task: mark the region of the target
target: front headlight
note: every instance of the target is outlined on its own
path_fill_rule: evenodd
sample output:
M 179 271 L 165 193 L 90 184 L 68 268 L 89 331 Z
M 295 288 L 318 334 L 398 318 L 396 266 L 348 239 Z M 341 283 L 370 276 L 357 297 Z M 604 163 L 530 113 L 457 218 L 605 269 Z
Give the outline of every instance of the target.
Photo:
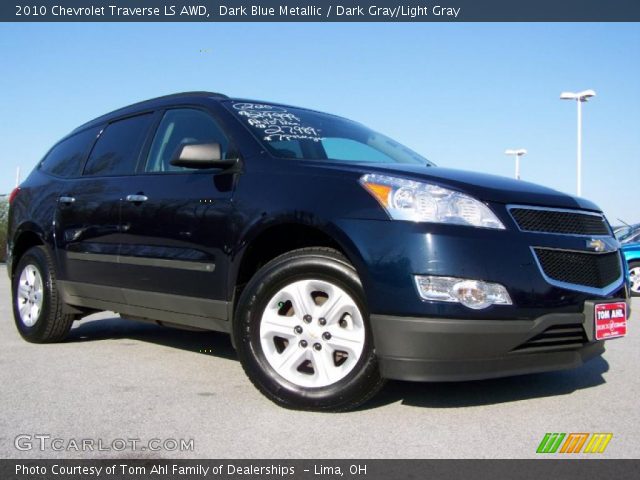
M 367 174 L 361 177 L 360 182 L 363 186 L 381 205 L 392 219 L 420 222 L 428 222 L 463 225 L 496 229 L 505 229 L 504 225 L 486 205 L 468 195 L 441 187 L 437 185 L 378 174 Z

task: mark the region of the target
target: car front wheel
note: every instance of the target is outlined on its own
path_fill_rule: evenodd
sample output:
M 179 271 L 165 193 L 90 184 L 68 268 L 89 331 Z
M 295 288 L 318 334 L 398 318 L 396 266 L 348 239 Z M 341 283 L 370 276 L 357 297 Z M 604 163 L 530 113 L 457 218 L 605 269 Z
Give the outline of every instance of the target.
M 640 296 L 640 262 L 631 262 L 629 265 L 630 282 L 631 290 L 631 296 Z
M 383 383 L 378 370 L 362 287 L 355 270 L 345 257 L 335 250 L 324 248 L 305 248 L 285 254 L 273 260 L 259 270 L 244 290 L 238 305 L 238 314 L 234 323 L 234 333 L 240 359 L 247 374 L 260 391 L 273 401 L 285 407 L 312 410 L 338 411 L 353 409 L 367 400 L 377 392 Z

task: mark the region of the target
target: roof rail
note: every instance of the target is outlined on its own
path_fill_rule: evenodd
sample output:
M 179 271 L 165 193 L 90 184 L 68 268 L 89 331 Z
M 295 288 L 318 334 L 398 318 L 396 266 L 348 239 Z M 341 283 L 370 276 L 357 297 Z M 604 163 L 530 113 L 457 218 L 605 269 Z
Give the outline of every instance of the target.
M 143 103 L 149 101 L 174 98 L 174 97 L 189 96 L 217 97 L 222 98 L 229 98 L 228 96 L 220 93 L 205 91 L 188 91 L 184 92 L 180 92 L 166 95 L 152 98 L 138 103 Z
M 154 102 L 173 98 L 186 97 L 213 97 L 223 99 L 230 98 L 224 94 L 205 91 L 189 91 L 187 92 L 182 92 L 156 97 L 131 104 L 117 109 L 95 118 L 85 123 L 74 129 L 71 133 L 75 133 L 102 121 L 115 116 L 119 113 L 134 109 Z
M 226 95 L 218 93 L 205 91 L 190 91 L 186 92 L 182 92 L 156 97 L 149 99 L 137 102 L 115 110 L 102 116 L 110 115 L 121 110 L 127 109 L 160 100 L 182 97 L 207 97 L 228 98 Z

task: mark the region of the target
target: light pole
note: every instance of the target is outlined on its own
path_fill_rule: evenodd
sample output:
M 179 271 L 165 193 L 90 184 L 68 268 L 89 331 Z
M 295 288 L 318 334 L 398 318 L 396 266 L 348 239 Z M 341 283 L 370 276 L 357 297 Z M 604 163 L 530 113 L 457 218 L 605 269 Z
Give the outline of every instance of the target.
M 577 195 L 581 197 L 582 155 L 582 103 L 588 101 L 588 99 L 595 96 L 596 94 L 594 90 L 589 89 L 577 93 L 571 92 L 562 92 L 559 98 L 566 100 L 576 100 L 577 106 Z
M 508 149 L 503 152 L 507 155 L 513 155 L 515 158 L 515 178 L 520 181 L 520 157 L 527 154 L 527 149 Z

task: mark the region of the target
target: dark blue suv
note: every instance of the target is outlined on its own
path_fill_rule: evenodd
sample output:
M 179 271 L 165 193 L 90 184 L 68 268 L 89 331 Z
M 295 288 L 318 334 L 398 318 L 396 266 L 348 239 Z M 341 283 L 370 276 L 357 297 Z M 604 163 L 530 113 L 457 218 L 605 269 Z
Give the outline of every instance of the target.
M 11 197 L 8 271 L 11 278 L 15 320 L 22 337 L 31 342 L 63 341 L 74 321 L 95 311 L 112 310 L 129 318 L 178 327 L 229 332 L 246 373 L 262 393 L 282 406 L 320 410 L 344 410 L 356 407 L 376 393 L 386 379 L 425 381 L 469 380 L 574 367 L 604 352 L 604 340 L 625 334 L 630 304 L 625 264 L 606 218 L 594 203 L 529 183 L 476 173 L 441 168 L 393 140 L 352 121 L 311 110 L 194 91 L 158 98 L 120 109 L 82 125 L 56 144 Z

